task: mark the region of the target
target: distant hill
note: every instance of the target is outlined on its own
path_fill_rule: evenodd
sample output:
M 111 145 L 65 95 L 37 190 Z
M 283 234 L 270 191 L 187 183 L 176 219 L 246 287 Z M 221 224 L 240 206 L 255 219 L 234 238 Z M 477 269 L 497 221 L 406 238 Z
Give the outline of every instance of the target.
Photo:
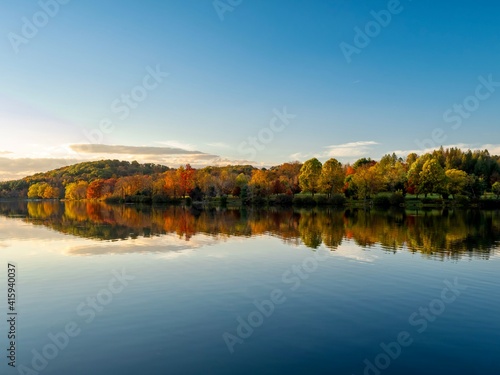
M 141 164 L 136 161 L 131 162 L 116 160 L 102 160 L 98 161 L 84 162 L 25 177 L 19 180 L 0 182 L 0 197 L 6 198 L 15 197 L 25 197 L 28 187 L 34 183 L 45 182 L 56 186 L 65 184 L 82 180 L 89 182 L 99 179 L 103 179 L 116 178 L 137 175 L 151 175 L 165 172 L 171 169 L 166 166 L 151 163 Z
M 151 163 L 141 164 L 136 161 L 131 162 L 115 160 L 103 160 L 99 161 L 84 162 L 37 174 L 22 179 L 30 183 L 41 182 L 47 182 L 46 179 L 57 179 L 66 182 L 73 182 L 76 180 L 84 180 L 90 182 L 96 179 L 105 179 L 115 177 L 121 177 L 144 174 L 148 175 L 158 173 L 162 173 L 170 169 L 165 166 Z

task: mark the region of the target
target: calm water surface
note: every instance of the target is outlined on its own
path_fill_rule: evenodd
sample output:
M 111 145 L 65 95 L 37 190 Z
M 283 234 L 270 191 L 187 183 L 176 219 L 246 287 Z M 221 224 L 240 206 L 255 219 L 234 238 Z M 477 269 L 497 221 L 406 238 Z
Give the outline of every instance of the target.
M 1 348 L 7 348 L 6 263 L 16 263 L 18 276 L 17 369 L 11 369 L 2 361 L 0 374 L 18 374 L 22 364 L 36 373 L 60 375 L 147 374 L 500 374 L 500 335 L 500 211 L 399 211 L 381 212 L 318 210 L 291 211 L 223 210 L 200 211 L 178 207 L 158 208 L 107 205 L 94 203 L 0 202 L 1 307 Z M 55 347 L 51 338 L 60 336 L 69 324 L 77 334 Z

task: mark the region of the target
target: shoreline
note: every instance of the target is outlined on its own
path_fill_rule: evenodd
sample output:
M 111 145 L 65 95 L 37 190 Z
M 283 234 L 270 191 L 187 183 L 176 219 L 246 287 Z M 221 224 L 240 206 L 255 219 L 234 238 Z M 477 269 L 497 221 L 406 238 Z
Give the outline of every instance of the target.
M 344 199 L 344 201 L 327 199 L 323 196 L 297 196 L 283 201 L 276 197 L 243 202 L 240 198 L 228 197 L 217 197 L 200 201 L 193 201 L 188 197 L 156 201 L 150 197 L 141 196 L 139 197 L 130 197 L 123 199 L 106 199 L 102 200 L 88 199 L 77 200 L 59 199 L 0 199 L 0 202 L 36 202 L 40 203 L 49 202 L 69 202 L 102 203 L 113 205 L 139 205 L 155 207 L 172 206 L 192 207 L 196 209 L 229 208 L 235 209 L 256 208 L 262 209 L 275 208 L 324 208 L 347 209 L 353 208 L 360 209 L 376 209 L 380 210 L 399 209 L 461 209 L 500 210 L 500 199 L 484 198 L 467 201 L 450 199 L 446 200 L 437 198 L 405 199 L 395 204 L 386 199 L 380 197 L 364 200 Z

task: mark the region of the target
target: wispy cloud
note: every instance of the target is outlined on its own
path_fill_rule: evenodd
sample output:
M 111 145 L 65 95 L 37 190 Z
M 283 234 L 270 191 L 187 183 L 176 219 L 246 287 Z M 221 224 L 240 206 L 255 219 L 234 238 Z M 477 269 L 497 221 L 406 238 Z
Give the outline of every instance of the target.
M 233 147 L 225 143 L 221 142 L 215 142 L 213 143 L 207 143 L 206 145 L 211 147 L 218 148 L 226 149 L 230 149 Z
M 378 145 L 378 143 L 374 141 L 357 141 L 343 144 L 327 146 L 327 155 L 331 157 L 347 158 L 367 156 L 371 150 L 372 146 Z
M 290 159 L 294 161 L 298 161 L 303 160 L 307 158 L 312 156 L 314 154 L 310 154 L 299 152 L 290 155 Z
M 169 147 L 187 150 L 189 151 L 193 151 L 197 148 L 195 145 L 178 141 L 176 140 L 171 140 L 167 141 L 159 141 L 155 143 Z
M 373 156 L 371 154 L 372 147 L 380 143 L 373 141 L 358 141 L 356 142 L 351 142 L 342 144 L 332 145 L 324 147 L 326 150 L 319 153 L 306 153 L 300 152 L 289 155 L 292 160 L 303 160 L 314 157 L 321 159 L 330 158 L 337 158 L 351 161 L 356 158 Z
M 35 173 L 47 171 L 70 165 L 79 161 L 75 159 L 70 159 L 62 158 L 58 159 L 54 158 L 10 158 L 0 157 L 0 180 L 10 180 L 19 179 Z
M 198 151 L 182 149 L 181 148 L 167 147 L 130 146 L 118 145 L 90 144 L 75 144 L 69 146 L 72 150 L 79 153 L 96 154 L 118 154 L 141 155 L 194 155 L 192 154 L 206 155 L 205 153 Z

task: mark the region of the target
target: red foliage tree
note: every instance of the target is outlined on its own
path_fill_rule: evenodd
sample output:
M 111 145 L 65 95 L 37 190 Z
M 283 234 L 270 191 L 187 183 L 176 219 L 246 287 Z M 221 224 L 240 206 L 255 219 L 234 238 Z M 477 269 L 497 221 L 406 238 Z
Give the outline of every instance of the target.
M 97 179 L 90 183 L 87 189 L 87 199 L 99 199 L 102 197 L 102 193 L 104 185 L 105 185 L 105 181 L 101 179 Z

